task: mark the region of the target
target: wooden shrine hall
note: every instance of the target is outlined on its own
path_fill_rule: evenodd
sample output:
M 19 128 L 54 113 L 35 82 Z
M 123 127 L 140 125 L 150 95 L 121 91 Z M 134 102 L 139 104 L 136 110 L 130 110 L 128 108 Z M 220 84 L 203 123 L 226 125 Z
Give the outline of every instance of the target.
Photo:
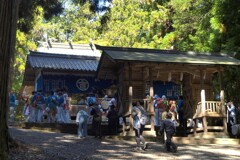
M 118 105 L 120 114 L 124 116 L 126 115 L 130 115 L 132 104 L 132 102 L 138 99 L 145 99 L 147 90 L 150 97 L 154 97 L 155 91 L 153 84 L 156 81 L 160 81 L 164 84 L 168 82 L 172 82 L 181 86 L 181 93 L 184 98 L 184 102 L 185 118 L 192 118 L 196 123 L 194 132 L 205 132 L 217 130 L 223 132 L 227 132 L 226 115 L 226 108 L 224 98 L 224 89 L 222 83 L 221 76 L 226 66 L 236 65 L 240 65 L 240 61 L 227 55 L 221 54 L 206 53 L 184 52 L 169 50 L 144 49 L 134 48 L 109 47 L 96 45 L 97 49 L 102 51 L 102 53 L 97 71 L 97 78 L 102 79 L 111 79 L 117 81 L 118 91 Z M 212 81 L 213 74 L 219 75 L 220 93 L 214 93 Z M 153 121 L 154 118 L 153 102 L 151 98 L 145 106 Z M 152 120 L 151 123 L 151 130 L 154 130 L 154 125 Z M 215 95 L 220 95 L 220 99 L 215 100 Z

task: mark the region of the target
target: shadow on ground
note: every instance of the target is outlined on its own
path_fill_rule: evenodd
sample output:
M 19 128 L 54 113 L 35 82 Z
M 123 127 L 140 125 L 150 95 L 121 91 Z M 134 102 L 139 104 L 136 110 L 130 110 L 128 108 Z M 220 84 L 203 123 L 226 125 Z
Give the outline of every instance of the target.
M 63 133 L 45 132 L 22 129 L 11 127 L 9 128 L 10 134 L 13 138 L 30 147 L 39 149 L 42 152 L 49 157 L 52 157 L 60 159 L 67 159 L 71 160 L 78 159 L 111 160 L 116 159 L 147 159 L 151 160 L 160 159 L 240 159 L 239 146 L 221 145 L 179 145 L 178 152 L 176 153 L 170 153 L 165 151 L 163 144 L 156 142 L 151 142 L 149 149 L 143 152 L 134 152 L 135 142 L 133 141 L 117 140 L 113 140 L 106 137 L 100 140 L 90 136 L 86 138 L 82 139 L 78 139 L 76 135 L 64 134 Z

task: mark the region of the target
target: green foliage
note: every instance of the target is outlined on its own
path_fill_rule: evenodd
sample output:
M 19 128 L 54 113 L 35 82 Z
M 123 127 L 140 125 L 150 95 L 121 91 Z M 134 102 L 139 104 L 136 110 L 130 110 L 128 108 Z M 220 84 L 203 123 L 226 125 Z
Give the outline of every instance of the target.
M 108 21 L 102 26 L 101 33 L 101 37 L 98 41 L 98 43 L 107 45 L 120 46 L 130 47 L 151 48 L 161 48 L 162 38 L 170 31 L 169 27 L 172 27 L 169 25 L 171 20 L 169 20 L 170 14 L 170 10 L 160 5 L 155 1 L 149 1 L 127 0 L 125 1 L 117 0 L 113 2 L 111 11 L 107 12 L 104 16 L 100 17 L 102 21 L 103 18 L 105 23 L 107 18 Z
M 102 12 L 106 11 L 110 9 L 110 6 L 107 4 L 109 4 L 114 0 L 72 0 L 73 3 L 77 5 L 80 4 L 80 5 L 84 5 L 85 3 L 89 3 L 90 5 L 88 6 L 90 11 L 94 13 L 98 12 Z
M 16 52 L 14 60 L 13 68 L 13 72 L 11 73 L 12 77 L 12 90 L 17 91 L 15 92 L 20 91 L 20 89 L 22 85 L 23 77 L 25 69 L 26 57 L 27 59 L 27 54 L 29 51 L 30 50 L 34 50 L 36 49 L 36 45 L 35 43 L 30 41 L 28 35 L 24 33 L 19 30 L 17 30 L 16 41 Z
M 64 11 L 60 16 L 52 16 L 49 22 L 50 15 L 54 15 L 60 13 L 61 9 L 60 2 L 64 2 L 64 0 L 55 0 L 53 1 L 39 0 L 37 1 L 24 1 L 19 9 L 25 12 L 20 13 L 18 39 L 18 51 L 19 55 L 16 55 L 15 68 L 16 74 L 22 73 L 24 69 L 25 63 L 26 53 L 29 47 L 35 49 L 37 42 L 42 40 L 47 37 L 53 41 L 64 42 L 70 40 L 76 43 L 88 43 L 90 38 L 100 45 L 130 47 L 168 49 L 173 49 L 185 51 L 212 52 L 236 52 L 236 58 L 240 59 L 239 55 L 240 47 L 240 34 L 237 33 L 240 29 L 240 4 L 238 0 L 157 0 L 105 0 L 101 2 L 98 0 L 69 0 Z M 223 75 L 227 99 L 233 99 L 239 101 L 237 97 L 237 92 L 240 88 L 238 84 L 239 80 L 235 75 L 239 75 L 239 67 L 228 67 Z M 20 84 L 20 76 L 14 76 L 16 80 L 16 89 Z M 113 2 L 110 6 L 108 2 Z M 24 34 L 22 31 L 29 34 Z
M 223 79 L 224 83 L 224 88 L 226 92 L 226 100 L 228 101 L 232 101 L 236 103 L 234 104 L 240 105 L 240 98 L 239 94 L 240 84 L 240 71 L 239 73 L 240 68 L 235 66 L 233 67 L 227 67 L 227 69 L 225 70 Z
M 63 11 L 62 2 L 62 0 L 50 0 L 52 1 L 46 0 L 22 0 L 19 7 L 19 13 L 18 30 L 19 28 L 21 32 L 27 33 L 33 28 L 36 14 L 38 14 L 36 8 L 40 7 L 44 8 L 43 13 L 44 16 L 46 20 L 49 20 L 53 15 L 57 15 Z
M 36 41 L 41 40 L 45 29 L 47 25 L 43 24 L 44 18 L 47 19 L 45 20 L 50 19 L 53 15 L 57 15 L 62 12 L 62 0 L 54 0 L 50 1 L 42 0 L 33 1 L 29 0 L 27 1 L 21 1 L 19 8 L 19 13 L 18 28 L 16 36 L 16 55 L 15 53 L 13 68 L 11 73 L 12 81 L 12 90 L 17 91 L 15 92 L 20 91 L 21 86 L 22 84 L 25 67 L 26 58 L 29 51 L 30 50 L 36 50 Z

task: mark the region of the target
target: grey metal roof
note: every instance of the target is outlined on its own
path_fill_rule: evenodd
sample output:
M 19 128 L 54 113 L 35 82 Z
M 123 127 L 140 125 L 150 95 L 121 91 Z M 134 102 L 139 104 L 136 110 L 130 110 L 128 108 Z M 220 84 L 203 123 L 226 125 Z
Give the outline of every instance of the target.
M 29 53 L 28 58 L 29 63 L 32 68 L 52 69 L 57 69 L 81 71 L 96 71 L 99 62 L 99 58 L 97 57 L 87 56 L 67 55 L 59 54 L 55 54 L 39 52 L 30 51 L 30 55 Z
M 150 49 L 126 48 L 112 47 L 108 47 L 100 46 L 96 45 L 97 49 L 99 49 L 103 50 L 103 53 L 109 56 L 112 60 L 119 61 L 132 61 L 149 62 L 170 63 L 175 63 L 190 64 L 195 65 L 193 64 L 204 65 L 240 65 L 240 60 L 236 59 L 225 54 L 202 53 L 190 52 L 183 52 L 171 50 L 160 50 Z

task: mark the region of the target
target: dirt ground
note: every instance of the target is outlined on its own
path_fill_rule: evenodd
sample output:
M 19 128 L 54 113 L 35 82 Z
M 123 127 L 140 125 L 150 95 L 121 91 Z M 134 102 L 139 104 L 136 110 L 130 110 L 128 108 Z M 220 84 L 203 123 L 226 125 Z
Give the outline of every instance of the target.
M 35 131 L 28 129 L 22 129 L 15 127 L 9 127 L 9 131 L 12 138 L 18 142 L 18 147 L 12 147 L 10 150 L 9 160 L 14 160 L 104 160 L 127 159 L 142 159 L 153 160 L 158 159 L 162 160 L 167 159 L 173 160 L 178 159 L 211 159 L 217 160 L 226 159 L 240 159 L 240 145 L 182 145 L 178 144 L 178 153 L 170 153 L 165 151 L 164 145 L 157 142 L 150 142 L 150 146 L 148 150 L 142 152 L 138 152 L 134 151 L 134 147 L 136 146 L 136 142 L 132 141 L 120 140 L 114 140 L 106 137 L 100 140 L 90 136 L 86 138 L 82 139 L 78 139 L 76 135 L 67 134 L 51 132 Z

